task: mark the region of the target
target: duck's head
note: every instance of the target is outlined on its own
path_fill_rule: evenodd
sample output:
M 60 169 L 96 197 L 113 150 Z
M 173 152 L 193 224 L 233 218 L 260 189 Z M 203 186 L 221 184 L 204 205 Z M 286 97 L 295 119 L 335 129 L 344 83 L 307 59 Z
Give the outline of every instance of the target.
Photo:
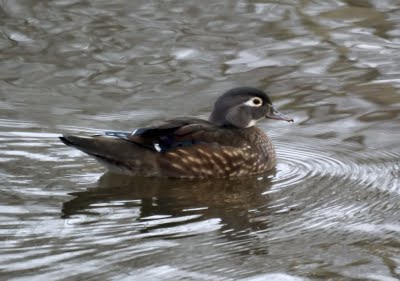
M 247 87 L 240 87 L 229 90 L 219 97 L 215 103 L 214 108 L 210 116 L 209 121 L 219 126 L 233 126 L 239 128 L 246 128 L 254 126 L 258 120 L 266 118 L 278 120 L 284 120 L 289 122 L 293 122 L 293 119 L 275 110 L 270 99 L 266 93 L 255 88 Z

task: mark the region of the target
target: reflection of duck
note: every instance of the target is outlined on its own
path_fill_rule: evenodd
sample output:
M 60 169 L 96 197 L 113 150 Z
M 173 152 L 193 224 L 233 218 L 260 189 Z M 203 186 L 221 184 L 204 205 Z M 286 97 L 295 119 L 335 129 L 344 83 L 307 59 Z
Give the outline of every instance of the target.
M 168 179 L 116 176 L 110 173 L 106 173 L 99 179 L 99 187 L 81 192 L 71 193 L 75 198 L 63 204 L 63 218 L 70 218 L 76 215 L 95 213 L 98 206 L 109 208 L 115 206 L 140 210 L 137 220 L 145 219 L 149 217 L 158 215 L 176 217 L 192 215 L 197 215 L 193 220 L 219 219 L 222 230 L 231 230 L 233 234 L 239 231 L 253 231 L 267 228 L 267 222 L 265 216 L 268 203 L 268 196 L 261 194 L 271 186 L 268 178 L 254 178 L 223 180 L 198 180 Z M 148 226 L 142 231 L 150 231 L 154 228 L 167 226 Z M 261 210 L 264 216 L 258 218 Z
M 252 88 L 235 88 L 222 95 L 216 102 L 213 110 L 208 121 L 192 118 L 184 118 L 169 120 L 157 126 L 143 128 L 136 130 L 132 133 L 124 132 L 108 132 L 104 135 L 99 135 L 88 137 L 73 135 L 65 135 L 59 138 L 67 145 L 72 146 L 94 157 L 112 171 L 144 176 L 156 176 L 200 178 L 213 177 L 233 177 L 254 175 L 264 173 L 272 169 L 276 164 L 275 152 L 271 140 L 262 131 L 254 126 L 257 121 L 265 118 L 294 121 L 290 118 L 281 114 L 274 109 L 268 96 L 262 91 Z

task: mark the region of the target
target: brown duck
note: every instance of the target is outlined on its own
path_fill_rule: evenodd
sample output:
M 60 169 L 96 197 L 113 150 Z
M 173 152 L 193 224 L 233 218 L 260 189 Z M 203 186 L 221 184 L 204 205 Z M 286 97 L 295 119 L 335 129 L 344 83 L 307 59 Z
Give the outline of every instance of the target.
M 237 177 L 261 174 L 270 170 L 276 165 L 276 157 L 274 148 L 270 139 L 262 130 L 254 126 L 257 121 L 267 118 L 292 122 L 294 120 L 275 110 L 268 95 L 260 90 L 248 87 L 242 87 L 229 90 L 217 99 L 208 121 L 196 118 L 178 118 L 165 121 L 158 125 L 138 129 L 131 132 L 107 132 L 103 135 L 84 136 L 78 135 L 65 135 L 60 138 L 63 143 L 76 148 L 93 157 L 112 172 L 141 176 L 173 177 L 182 178 Z

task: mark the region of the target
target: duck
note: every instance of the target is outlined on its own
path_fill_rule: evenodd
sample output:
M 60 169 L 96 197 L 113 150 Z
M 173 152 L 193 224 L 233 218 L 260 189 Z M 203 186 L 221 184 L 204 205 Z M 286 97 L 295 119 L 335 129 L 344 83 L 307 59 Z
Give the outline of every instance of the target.
M 66 145 L 77 149 L 91 156 L 113 173 L 124 174 L 134 176 L 180 178 L 227 178 L 253 176 L 263 174 L 273 169 L 276 164 L 276 153 L 271 140 L 263 130 L 255 126 L 258 121 L 269 119 L 293 122 L 292 118 L 277 111 L 274 107 L 267 93 L 259 89 L 251 87 L 237 87 L 227 91 L 217 98 L 208 120 L 191 117 L 182 117 L 165 120 L 149 126 L 131 131 L 107 131 L 102 134 L 90 135 L 65 134 L 59 138 Z

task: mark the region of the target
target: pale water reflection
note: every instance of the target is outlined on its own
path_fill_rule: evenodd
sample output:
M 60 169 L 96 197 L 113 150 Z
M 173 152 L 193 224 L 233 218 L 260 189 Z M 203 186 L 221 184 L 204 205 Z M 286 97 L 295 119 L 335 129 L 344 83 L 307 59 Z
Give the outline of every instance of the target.
M 260 280 L 400 280 L 400 55 L 400 4 L 394 0 L 338 1 L 188 1 L 183 2 L 113 1 L 4 1 L 0 3 L 0 176 L 2 183 L 0 190 L 0 280 Z M 260 125 L 272 138 L 278 152 L 278 164 L 275 171 L 261 177 L 231 180 L 193 181 L 162 179 L 129 178 L 108 174 L 93 160 L 59 142 L 57 135 L 66 132 L 97 132 L 105 129 L 126 130 L 145 125 L 155 120 L 183 114 L 206 118 L 216 97 L 227 89 L 242 85 L 254 86 L 268 91 L 277 107 L 294 117 L 296 122 L 291 125 L 266 121 Z

